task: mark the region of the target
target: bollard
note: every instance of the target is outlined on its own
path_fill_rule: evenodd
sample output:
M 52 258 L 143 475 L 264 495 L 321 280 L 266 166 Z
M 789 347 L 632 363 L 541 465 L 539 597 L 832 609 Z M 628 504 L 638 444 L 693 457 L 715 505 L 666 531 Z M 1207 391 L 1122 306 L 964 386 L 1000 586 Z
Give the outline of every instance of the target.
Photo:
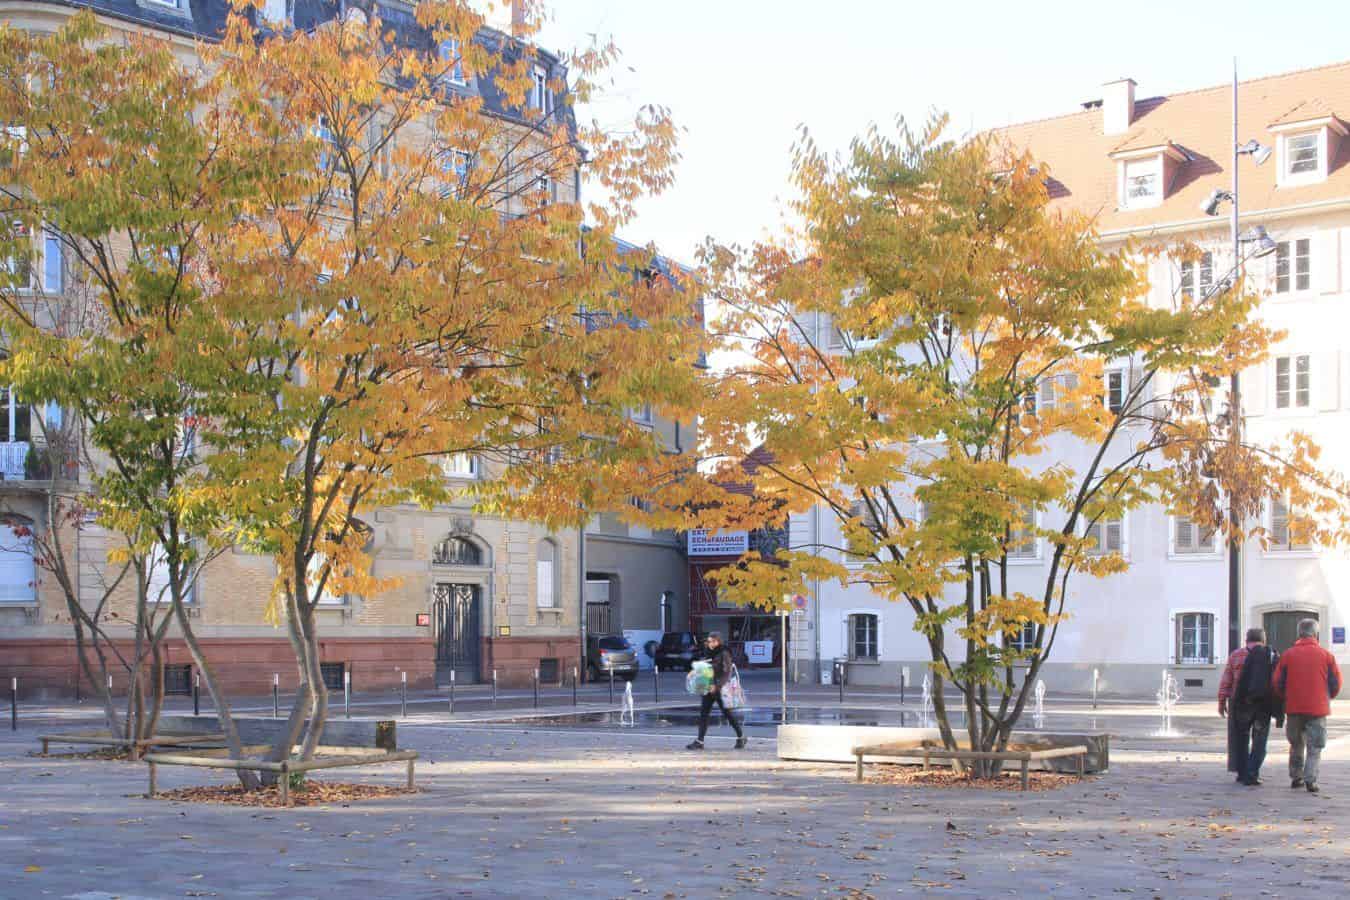
M 537 709 L 539 704 L 539 694 L 538 690 L 539 686 L 539 671 L 537 668 L 533 670 L 533 707 Z
M 344 710 L 345 718 L 350 719 L 350 672 L 344 667 Z
M 274 673 L 273 682 L 273 690 L 274 712 L 273 714 L 274 718 L 279 718 L 279 674 Z
M 199 697 L 200 681 L 200 675 L 194 672 L 193 693 L 193 713 L 195 717 L 200 715 Z
M 609 671 L 609 677 L 608 681 L 609 689 L 609 703 L 613 705 L 614 699 L 614 675 L 612 667 Z
M 401 718 L 406 718 L 407 714 L 407 675 L 406 671 L 401 671 Z
M 838 685 L 839 693 L 839 701 L 842 705 L 844 701 L 844 663 L 836 663 L 835 669 L 836 681 Z
M 654 681 L 654 703 L 659 703 L 659 695 L 660 681 L 659 676 L 660 674 L 659 665 L 653 665 Z
M 107 677 L 107 689 L 109 697 L 113 696 L 112 695 L 113 689 L 113 679 L 111 673 Z
M 1095 667 L 1092 674 L 1092 708 L 1097 709 L 1098 683 L 1099 671 Z
M 492 690 L 491 703 L 493 708 L 496 708 L 497 704 L 498 680 L 498 674 L 496 669 L 494 668 L 492 672 Z
M 11 706 L 11 731 L 17 731 L 17 677 L 12 677 Z
M 450 684 L 449 707 L 450 715 L 454 716 L 455 708 L 455 691 L 456 673 L 453 668 L 450 673 Z
M 577 706 L 578 702 L 577 692 L 578 690 L 578 668 L 574 666 L 573 675 L 573 707 Z

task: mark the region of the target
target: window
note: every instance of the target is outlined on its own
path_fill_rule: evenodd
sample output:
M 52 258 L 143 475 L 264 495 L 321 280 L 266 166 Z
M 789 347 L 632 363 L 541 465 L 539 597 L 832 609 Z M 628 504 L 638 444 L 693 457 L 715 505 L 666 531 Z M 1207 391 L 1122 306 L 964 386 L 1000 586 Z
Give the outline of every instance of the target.
M 27 228 L 22 222 L 13 222 L 12 229 L 16 245 L 14 254 L 0 261 L 0 268 L 8 276 L 6 280 L 9 287 L 19 291 L 31 291 L 33 286 L 33 275 L 31 255 L 23 250 L 26 244 L 29 233 Z
M 466 538 L 458 537 L 448 537 L 435 546 L 433 553 L 433 563 L 439 565 L 480 566 L 484 564 L 482 551 L 476 544 Z
M 1278 242 L 1276 246 L 1276 267 L 1275 288 L 1277 293 L 1290 293 L 1296 291 L 1308 291 L 1311 286 L 1310 261 L 1310 239 L 1304 238 L 1295 240 Z
M 1114 414 L 1120 414 L 1124 408 L 1127 391 L 1127 375 L 1125 370 L 1108 370 L 1104 375 L 1103 382 L 1103 404 Z
M 460 40 L 455 36 L 442 41 L 440 47 L 441 61 L 452 63 L 445 74 L 448 81 L 457 85 L 463 85 L 465 82 Z
M 1162 198 L 1162 161 L 1160 156 L 1148 159 L 1130 160 L 1124 161 L 1122 201 L 1125 208 L 1140 208 L 1160 205 Z
M 1102 556 L 1113 553 L 1122 553 L 1124 549 L 1124 519 L 1098 519 L 1085 529 L 1085 537 L 1089 538 L 1092 545 L 1087 548 L 1088 555 L 1095 556 Z
M 63 288 L 62 245 L 58 236 L 50 231 L 44 231 L 42 263 L 42 289 L 48 293 L 60 293 Z
M 1065 373 L 1044 378 L 1038 383 L 1036 396 L 1033 400 L 1035 410 L 1048 410 L 1054 408 L 1060 398 L 1077 389 L 1079 379 L 1075 373 Z
M 1275 404 L 1277 409 L 1309 408 L 1311 403 L 1311 357 L 1306 354 L 1275 357 Z
M 1306 173 L 1314 173 L 1320 170 L 1319 159 L 1319 136 L 1317 132 L 1289 136 L 1286 140 L 1287 173 L 1291 175 Z
M 1177 555 L 1212 555 L 1217 553 L 1217 532 L 1211 527 L 1198 524 L 1188 517 L 1178 516 L 1173 519 L 1174 526 L 1173 543 L 1173 553 Z
M 1035 648 L 1036 624 L 1029 621 L 1022 624 L 1018 630 L 1012 633 L 1005 633 L 1005 647 L 1021 652 L 1026 652 Z
M 1038 559 L 1040 554 L 1039 542 L 1034 532 L 1036 521 L 1036 515 L 1034 510 L 1023 507 L 1018 520 L 1010 524 L 1009 540 L 1007 550 L 1008 559 Z
M 630 408 L 628 411 L 629 417 L 634 421 L 640 424 L 651 424 L 653 421 L 653 409 L 652 404 L 648 403 L 637 407 Z
M 173 600 L 168 559 L 162 545 L 156 544 L 146 556 L 146 598 L 149 603 L 171 604 Z M 183 603 L 190 604 L 194 602 L 196 590 L 195 579 L 184 586 Z M 191 572 L 187 566 L 180 566 L 182 577 L 190 578 Z
M 32 521 L 18 516 L 10 515 L 0 518 L 0 604 L 21 604 L 30 605 L 36 602 L 36 570 L 33 546 Z
M 456 453 L 441 457 L 441 468 L 444 475 L 449 478 L 472 479 L 477 478 L 479 472 L 477 456 L 467 453 Z
M 1177 616 L 1176 662 L 1180 664 L 1209 664 L 1213 662 L 1213 644 L 1214 616 L 1210 613 L 1184 613 Z
M 539 609 L 553 609 L 558 607 L 557 558 L 557 546 L 551 539 L 539 540 L 536 570 L 536 604 Z
M 552 181 L 549 175 L 545 173 L 539 175 L 536 180 L 536 190 L 543 206 L 553 203 L 553 188 Z
M 451 149 L 443 153 L 441 162 L 443 177 L 440 189 L 440 199 L 449 199 L 461 193 L 468 176 L 472 160 L 471 154 L 466 151 L 457 149 Z
M 308 568 L 308 579 L 311 592 L 318 588 L 320 579 L 323 579 L 323 588 L 319 593 L 317 598 L 311 596 L 311 602 L 328 606 L 345 605 L 348 599 L 344 596 L 336 594 L 330 590 L 333 580 L 333 575 L 331 571 L 324 571 L 329 568 L 327 557 L 322 554 L 316 553 L 311 558 Z
M 1307 542 L 1294 540 L 1291 530 L 1291 513 L 1287 497 L 1279 496 L 1272 499 L 1270 505 L 1270 525 L 1268 531 L 1268 551 L 1300 551 L 1310 549 Z
M 876 661 L 879 655 L 879 623 L 877 614 L 863 613 L 849 615 L 848 620 L 849 646 L 849 660 Z
M 333 164 L 336 157 L 335 152 L 337 146 L 336 137 L 326 116 L 320 115 L 314 132 L 322 143 L 319 153 L 318 162 L 321 171 L 327 171 Z
M 7 387 L 0 387 L 0 442 L 16 443 L 29 441 L 31 437 L 31 425 L 29 405 L 16 397 L 14 391 Z
M 533 81 L 530 98 L 530 106 L 538 110 L 545 116 L 551 115 L 553 111 L 554 97 L 549 89 L 547 71 L 542 67 L 536 67 L 533 72 Z
M 640 496 L 636 495 L 631 495 L 628 499 L 629 505 L 640 512 L 647 513 L 651 512 L 653 508 L 651 501 Z
M 1193 299 L 1204 299 L 1209 296 L 1213 288 L 1213 252 L 1204 252 L 1198 260 L 1184 260 L 1180 266 L 1180 286 L 1182 294 Z
M 850 517 L 859 520 L 860 524 L 871 532 L 875 539 L 879 538 L 884 540 L 889 530 L 889 514 L 882 501 L 874 499 L 873 503 L 869 504 L 861 498 L 856 500 L 850 505 L 849 512 Z M 848 548 L 858 562 L 859 557 L 872 555 L 873 551 L 867 544 Z

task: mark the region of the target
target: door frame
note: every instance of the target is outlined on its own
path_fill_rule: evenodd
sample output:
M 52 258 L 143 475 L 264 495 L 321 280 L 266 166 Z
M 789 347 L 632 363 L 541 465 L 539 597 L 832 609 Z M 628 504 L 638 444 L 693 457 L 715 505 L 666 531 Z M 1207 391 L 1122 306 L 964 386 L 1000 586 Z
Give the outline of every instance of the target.
M 477 566 L 427 564 L 428 578 L 426 590 L 426 610 L 434 616 L 437 584 L 463 584 L 477 587 L 479 598 L 479 665 L 481 670 L 488 662 L 488 653 L 482 644 L 494 634 L 496 597 L 494 587 L 494 573 L 492 545 L 477 534 L 455 530 L 445 536 L 469 540 L 480 549 L 483 565 Z M 432 648 L 434 665 L 437 637 L 433 635 Z
M 1265 629 L 1265 615 L 1272 613 L 1300 613 L 1314 615 L 1319 623 L 1319 643 L 1329 647 L 1329 635 L 1324 633 L 1327 627 L 1329 610 L 1327 604 L 1295 601 L 1289 601 L 1261 604 L 1250 607 L 1248 611 L 1249 627 L 1259 626 Z M 1239 637 L 1245 639 L 1245 627 Z

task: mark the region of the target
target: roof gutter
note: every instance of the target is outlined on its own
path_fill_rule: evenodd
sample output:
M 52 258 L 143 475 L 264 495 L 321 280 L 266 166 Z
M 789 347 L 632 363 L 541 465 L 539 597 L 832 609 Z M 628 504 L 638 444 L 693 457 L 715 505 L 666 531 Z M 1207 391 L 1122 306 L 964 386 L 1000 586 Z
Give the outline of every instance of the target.
M 1121 240 L 1136 237 L 1163 236 L 1193 231 L 1203 227 L 1219 227 L 1225 223 L 1209 216 L 1194 219 L 1143 227 L 1126 228 L 1100 232 L 1098 236 L 1101 241 Z M 1308 213 L 1337 211 L 1350 209 L 1350 197 L 1331 199 L 1253 211 L 1241 210 L 1240 215 L 1242 220 L 1282 220 Z

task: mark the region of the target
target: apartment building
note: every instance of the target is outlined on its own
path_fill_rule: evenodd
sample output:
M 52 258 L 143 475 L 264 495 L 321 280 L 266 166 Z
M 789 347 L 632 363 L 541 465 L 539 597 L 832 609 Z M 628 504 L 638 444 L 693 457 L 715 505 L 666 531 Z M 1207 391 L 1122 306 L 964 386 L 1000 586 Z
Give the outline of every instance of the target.
M 1282 335 L 1265 364 L 1240 373 L 1245 434 L 1267 443 L 1296 430 L 1309 434 L 1323 449 L 1323 464 L 1344 472 L 1350 446 L 1350 146 L 1350 62 L 1242 82 L 1238 87 L 1239 142 L 1256 141 L 1239 159 L 1240 231 L 1263 227 L 1275 247 L 1262 257 L 1244 242 L 1248 283 L 1266 296 L 1257 315 Z M 1102 692 L 1143 693 L 1156 689 L 1165 670 L 1192 696 L 1212 695 L 1227 652 L 1229 627 L 1264 626 L 1278 649 L 1293 643 L 1295 622 L 1309 616 L 1322 622 L 1322 642 L 1342 660 L 1350 659 L 1345 630 L 1350 624 L 1350 566 L 1343 551 L 1299 544 L 1291 537 L 1286 506 L 1276 501 L 1263 512 L 1269 545 L 1249 540 L 1239 554 L 1241 598 L 1237 622 L 1228 620 L 1228 550 L 1219 538 L 1158 507 L 1138 508 L 1119 521 L 1099 523 L 1098 545 L 1126 556 L 1129 571 L 1103 579 L 1078 575 L 1070 585 L 1065 620 L 1041 676 L 1050 690 L 1088 691 L 1096 671 Z M 1235 267 L 1226 205 L 1211 196 L 1232 186 L 1232 85 L 1154 96 L 1138 96 L 1133 79 L 1105 84 L 1101 96 L 1062 116 L 997 129 L 992 137 L 1029 153 L 1045 166 L 1052 205 L 1093 216 L 1104 248 L 1115 251 L 1128 243 L 1199 246 L 1204 256 L 1182 263 L 1161 258 L 1150 266 L 1151 300 L 1164 305 L 1179 291 L 1202 292 L 1220 283 Z M 826 674 L 835 660 L 846 661 L 853 682 L 896 684 L 905 668 L 912 682 L 922 677 L 928 654 L 908 608 L 879 600 L 867 587 L 821 584 L 811 601 L 817 636 L 814 652 Z M 835 518 L 818 510 L 792 518 L 792 545 L 843 546 Z M 1040 540 L 1014 553 L 1012 590 L 1043 584 L 1051 550 Z M 1116 410 L 1131 375 L 1128 360 L 1105 375 L 1103 403 Z M 1057 440 L 1047 458 L 1029 464 L 1065 463 L 1081 471 L 1087 461 L 1080 446 Z
M 465 499 L 428 509 L 407 505 L 379 509 L 370 517 L 374 577 L 399 579 L 398 586 L 374 598 L 324 595 L 319 616 L 325 680 L 339 688 L 347 676 L 357 691 L 408 683 L 420 687 L 496 679 L 504 685 L 562 681 L 583 662 L 583 598 L 588 577 L 612 576 L 617 596 L 634 598 L 633 608 L 617 618 L 648 626 L 649 617 L 636 602 L 641 597 L 658 609 L 658 588 L 680 594 L 682 568 L 667 558 L 679 551 L 672 538 L 597 525 L 585 540 L 594 546 L 587 561 L 580 529 L 552 532 L 531 523 L 478 514 Z M 265 623 L 264 612 L 276 575 L 273 559 L 236 549 L 213 560 L 201 573 L 189 609 L 203 647 L 227 687 L 238 692 L 266 692 L 278 674 L 283 691 L 296 681 L 294 658 L 283 631 Z M 21 677 L 25 692 L 70 693 L 77 690 L 77 664 L 63 597 L 35 566 L 31 539 L 0 528 L 0 675 Z M 32 0 L 2 0 L 0 18 L 23 29 L 53 30 L 78 9 L 91 7 L 114 33 L 151 30 L 170 39 L 185 59 L 191 59 L 197 42 L 220 35 L 228 10 L 227 0 Z M 48 464 L 37 416 L 51 425 L 60 418 L 60 409 L 34 410 L 5 390 L 6 415 L 0 415 L 0 499 L 8 524 L 47 529 Z M 482 97 L 484 111 L 526 131 L 549 117 L 570 115 L 570 108 L 547 85 L 567 81 L 564 61 L 541 49 L 536 56 L 537 78 L 524 109 L 510 106 L 488 78 L 465 75 L 446 89 Z M 81 591 L 96 597 L 108 569 L 107 550 L 117 538 L 90 520 L 72 532 L 72 551 L 79 567 Z M 265 6 L 269 20 L 285 20 L 298 29 L 317 27 L 339 15 L 345 4 L 323 0 L 272 0 Z M 435 47 L 415 22 L 412 2 L 381 0 L 379 16 L 405 40 L 422 41 L 439 52 L 457 52 L 455 47 Z M 443 460 L 444 477 L 460 484 L 493 477 L 495 462 L 462 453 Z M 54 240 L 42 248 L 34 276 L 47 294 L 60 294 L 66 265 Z M 180 641 L 167 643 L 168 687 L 185 690 L 191 677 L 190 657 Z M 581 187 L 575 170 L 546 184 L 552 202 L 574 202 Z M 693 438 L 691 426 L 664 422 L 645 411 L 652 428 L 670 430 L 673 447 Z M 474 39 L 510 51 L 521 37 L 486 27 Z M 659 573 L 674 566 L 675 577 L 661 581 Z M 151 572 L 152 594 L 163 573 Z M 78 479 L 83 474 L 72 468 L 62 476 Z

